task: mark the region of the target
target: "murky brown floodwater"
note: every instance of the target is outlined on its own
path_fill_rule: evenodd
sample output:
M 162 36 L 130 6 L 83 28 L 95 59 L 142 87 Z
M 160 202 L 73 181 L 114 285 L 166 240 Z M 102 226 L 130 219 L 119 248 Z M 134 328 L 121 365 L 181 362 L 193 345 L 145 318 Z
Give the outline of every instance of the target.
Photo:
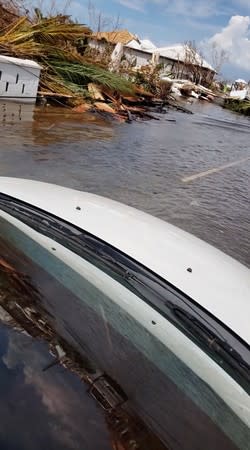
M 157 122 L 125 124 L 114 124 L 88 116 L 83 117 L 66 110 L 47 108 L 33 111 L 30 106 L 0 105 L 0 176 L 11 176 L 29 178 L 55 183 L 103 195 L 137 207 L 172 223 L 208 241 L 250 267 L 250 158 L 249 140 L 250 134 L 250 123 L 248 119 L 223 110 L 211 104 L 193 104 L 194 115 L 169 112 Z M 0 449 L 42 449 L 45 445 L 50 449 L 110 449 L 110 437 L 102 414 L 86 393 L 83 386 L 77 378 L 59 366 L 41 375 L 41 370 L 48 361 L 48 350 L 45 344 L 37 342 L 3 326 L 0 330 L 0 387 L 1 395 L 0 418 Z M 186 183 L 181 179 L 239 160 L 246 160 L 240 164 Z M 176 119 L 175 123 L 166 119 Z
M 153 122 L 126 124 L 108 124 L 100 119 L 96 121 L 90 116 L 85 118 L 66 110 L 54 109 L 35 110 L 32 122 L 32 109 L 28 106 L 22 106 L 20 121 L 16 111 L 7 113 L 7 122 L 3 122 L 3 106 L 0 105 L 0 124 L 1 128 L 0 153 L 0 176 L 26 177 L 59 184 L 107 196 L 151 213 L 180 227 L 213 244 L 250 267 L 250 207 L 249 203 L 250 187 L 250 159 L 239 165 L 194 181 L 189 183 L 182 183 L 182 178 L 250 156 L 249 140 L 250 134 L 250 119 L 232 113 L 210 104 L 200 104 L 193 107 L 195 114 L 191 115 L 171 112 L 161 118 L 160 122 Z M 176 123 L 166 121 L 175 117 Z

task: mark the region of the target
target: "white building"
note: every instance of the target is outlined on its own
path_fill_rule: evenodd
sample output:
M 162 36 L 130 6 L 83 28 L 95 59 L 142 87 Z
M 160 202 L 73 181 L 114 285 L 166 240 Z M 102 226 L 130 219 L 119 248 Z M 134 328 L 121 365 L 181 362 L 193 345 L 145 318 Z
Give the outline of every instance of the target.
M 27 60 L 0 55 L 0 99 L 5 101 L 9 100 L 24 103 L 34 103 L 36 100 L 40 76 L 41 68 L 35 61 Z
M 124 49 L 124 53 L 129 60 L 134 62 L 134 64 L 138 67 L 144 66 L 151 63 L 153 55 L 158 54 L 159 63 L 163 65 L 163 72 L 171 74 L 175 78 L 190 79 L 195 82 L 200 82 L 205 81 L 211 82 L 216 72 L 211 65 L 194 50 L 190 49 L 186 44 L 179 44 L 172 46 L 162 47 L 158 48 L 151 43 L 151 46 L 144 46 L 143 41 L 139 42 L 133 41 L 127 44 Z
M 157 48 L 149 39 L 141 40 L 135 35 L 126 30 L 118 30 L 115 32 L 107 32 L 97 33 L 89 40 L 89 46 L 103 53 L 107 45 L 114 46 L 118 43 L 122 43 L 124 47 L 124 55 L 130 64 L 139 68 L 147 65 L 156 60 L 163 66 L 163 73 L 170 74 L 175 78 L 188 79 L 197 83 L 210 83 L 213 79 L 216 72 L 211 65 L 200 56 L 199 53 L 185 44 L 179 44 L 171 46 Z

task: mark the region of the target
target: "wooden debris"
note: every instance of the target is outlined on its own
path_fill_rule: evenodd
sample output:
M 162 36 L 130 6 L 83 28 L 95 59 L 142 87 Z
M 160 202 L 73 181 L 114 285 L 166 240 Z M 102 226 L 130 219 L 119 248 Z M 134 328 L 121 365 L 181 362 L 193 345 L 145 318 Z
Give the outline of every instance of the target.
M 91 110 L 92 108 L 91 104 L 86 103 L 82 103 L 82 104 L 78 106 L 73 108 L 73 111 L 77 113 L 83 113 Z
M 187 97 L 191 96 L 193 88 L 194 87 L 190 84 L 184 84 L 180 89 L 181 94 L 186 97 Z
M 152 93 L 147 91 L 142 87 L 138 87 L 140 86 L 136 87 L 135 88 L 135 93 L 140 95 L 144 97 L 154 98 L 152 97 L 154 97 L 154 93 L 153 95 Z
M 128 108 L 128 105 L 125 109 L 130 111 L 132 113 L 137 113 L 142 114 L 146 112 L 146 108 L 144 107 L 132 106 L 134 107 L 130 106 Z
M 94 105 L 95 108 L 99 111 L 107 112 L 108 113 L 115 114 L 115 110 L 109 105 L 105 103 L 99 102 L 95 102 Z
M 105 100 L 100 87 L 98 86 L 94 83 L 89 83 L 88 86 L 88 90 L 91 96 L 94 100 L 99 100 L 103 101 Z
M 72 95 L 65 94 L 52 92 L 46 91 L 38 91 L 38 97 L 53 97 L 64 98 L 68 99 L 72 98 Z
M 123 101 L 125 101 L 127 103 L 139 103 L 137 102 L 141 100 L 137 97 L 126 96 L 122 96 Z

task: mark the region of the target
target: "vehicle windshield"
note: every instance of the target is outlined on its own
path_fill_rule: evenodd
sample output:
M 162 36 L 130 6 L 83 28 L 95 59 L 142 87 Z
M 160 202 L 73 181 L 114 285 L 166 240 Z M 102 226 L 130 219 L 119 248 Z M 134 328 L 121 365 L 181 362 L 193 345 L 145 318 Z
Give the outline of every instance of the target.
M 167 419 L 172 426 L 172 415 L 167 412 L 170 405 L 162 401 L 162 389 L 171 389 L 175 413 L 179 416 L 180 444 L 187 431 L 180 407 L 185 398 L 187 411 L 191 412 L 190 427 L 196 415 L 202 416 L 206 432 L 211 435 L 210 439 L 220 439 L 222 447 L 232 445 L 231 440 L 239 449 L 248 437 L 248 428 L 237 409 L 220 390 L 217 382 L 212 381 L 215 371 L 219 371 L 219 379 L 230 380 L 230 390 L 237 386 L 244 391 L 246 406 L 250 390 L 250 351 L 248 345 L 223 324 L 176 288 L 120 251 L 83 230 L 33 206 L 1 193 L 0 204 L 2 215 L 0 222 L 1 237 L 2 303 L 2 313 L 8 325 L 46 343 L 54 360 L 45 362 L 42 371 L 46 373 L 59 364 L 81 378 L 89 387 L 89 394 L 103 411 L 105 421 L 108 416 L 111 433 L 116 433 L 116 420 L 126 423 L 128 429 L 123 444 L 127 445 L 128 439 L 134 439 L 141 445 L 141 435 L 150 437 L 153 448 L 163 445 L 167 449 L 171 442 L 169 431 L 161 429 Z M 137 399 L 137 411 L 134 410 L 134 396 L 138 389 L 139 380 L 144 383 L 143 395 Z M 234 440 L 227 423 L 234 419 L 235 427 L 242 437 Z M 194 344 L 196 349 L 196 361 L 193 366 L 183 353 L 189 353 Z M 223 414 L 228 421 L 222 424 L 218 418 Z M 194 437 L 189 437 L 189 446 L 193 445 Z M 81 269 L 75 264 L 80 256 Z M 203 402 L 204 391 L 208 401 Z M 150 406 L 148 412 L 145 408 L 149 401 Z M 198 427 L 199 433 L 205 432 Z M 72 255 L 77 259 L 73 263 Z M 207 373 L 203 373 L 205 366 Z

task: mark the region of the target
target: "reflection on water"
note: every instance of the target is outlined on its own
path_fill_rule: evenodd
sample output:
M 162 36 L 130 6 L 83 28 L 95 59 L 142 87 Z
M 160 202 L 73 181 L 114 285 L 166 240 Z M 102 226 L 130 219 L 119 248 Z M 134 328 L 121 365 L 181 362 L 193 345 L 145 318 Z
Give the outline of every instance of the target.
M 43 372 L 44 367 L 53 360 L 49 352 L 55 347 L 56 341 L 53 332 L 44 319 L 43 314 L 36 309 L 38 294 L 32 287 L 27 279 L 16 273 L 7 262 L 0 257 L 0 304 L 0 319 L 6 326 L 2 326 L 0 330 L 1 342 L 0 374 L 1 378 L 0 388 L 1 392 L 0 417 L 1 422 L 0 443 L 1 449 L 16 449 L 25 450 L 42 449 L 46 447 L 50 449 L 80 449 L 84 448 L 93 449 L 99 448 L 105 450 L 111 449 L 110 441 L 104 418 L 95 404 L 87 394 L 79 379 L 61 366 L 55 366 L 50 370 Z M 4 252 L 4 248 L 1 244 L 1 256 Z
M 111 448 L 108 433 L 105 426 L 105 421 L 94 403 L 89 398 L 78 379 L 61 368 L 56 367 L 43 374 L 42 369 L 48 361 L 49 356 L 47 348 L 42 342 L 38 342 L 30 337 L 2 327 L 0 332 L 1 340 L 1 360 L 0 364 L 1 376 L 1 403 L 0 407 L 1 427 L 0 439 L 1 449 L 18 449 L 28 450 L 49 448 L 50 449 L 76 449 L 89 448 L 94 450 L 98 448 L 105 450 Z
M 83 115 L 64 108 L 57 108 L 55 113 L 54 109 L 47 108 L 35 110 L 33 118 L 31 138 L 34 145 L 40 145 L 47 146 L 62 143 L 70 145 L 72 142 L 72 133 L 74 136 L 74 141 L 77 142 L 100 139 L 101 140 L 111 139 L 113 135 L 113 130 L 111 126 L 100 117 L 93 114 L 87 114 Z
M 13 103 L 0 103 L 0 124 L 4 133 L 2 144 L 9 138 L 13 144 L 20 146 L 20 141 L 26 148 L 30 145 L 37 146 L 41 145 L 45 147 L 62 142 L 70 144 L 72 141 L 72 134 L 73 132 L 75 142 L 94 139 L 110 139 L 113 135 L 113 130 L 111 125 L 107 120 L 105 121 L 100 114 L 88 113 L 83 115 L 66 108 L 52 108 L 48 106 L 38 108 L 32 105 L 21 105 Z M 17 140 L 17 134 L 21 140 Z
M 1 404 L 0 408 L 1 424 L 1 431 L 0 435 L 1 449 L 18 449 L 28 450 L 49 448 L 50 449 L 76 449 L 89 448 L 94 450 L 98 448 L 105 450 L 111 448 L 104 420 L 98 409 L 85 392 L 77 378 L 61 368 L 56 367 L 43 374 L 42 369 L 48 361 L 49 354 L 45 345 L 36 341 L 30 337 L 3 327 L 0 332 L 2 347 L 4 342 L 5 348 L 1 353 Z
M 3 421 L 8 426 L 1 428 L 0 435 L 1 448 L 30 449 L 44 447 L 44 443 L 52 449 L 93 449 L 147 450 L 167 450 L 135 415 L 131 415 L 123 406 L 128 399 L 116 383 L 96 368 L 76 349 L 77 345 L 81 347 L 84 343 L 74 342 L 74 336 L 77 331 L 69 331 L 75 345 L 69 343 L 66 317 L 64 318 L 65 326 L 58 333 L 57 315 L 58 311 L 54 310 L 55 317 L 46 310 L 46 303 L 27 275 L 14 269 L 20 265 L 28 272 L 33 272 L 28 259 L 23 260 L 23 255 L 0 239 L 0 312 L 0 320 L 5 326 L 0 329 L 1 341 L 1 378 L 8 378 L 8 383 L 2 382 L 5 388 L 1 399 L 5 409 L 10 410 L 10 414 L 6 414 Z M 90 393 L 104 409 L 103 415 L 86 391 L 86 386 L 90 388 Z M 48 279 L 40 279 L 42 284 L 48 284 Z M 11 407 L 14 402 L 14 415 Z M 66 300 L 60 296 L 61 301 Z M 68 303 L 64 306 L 69 307 Z

